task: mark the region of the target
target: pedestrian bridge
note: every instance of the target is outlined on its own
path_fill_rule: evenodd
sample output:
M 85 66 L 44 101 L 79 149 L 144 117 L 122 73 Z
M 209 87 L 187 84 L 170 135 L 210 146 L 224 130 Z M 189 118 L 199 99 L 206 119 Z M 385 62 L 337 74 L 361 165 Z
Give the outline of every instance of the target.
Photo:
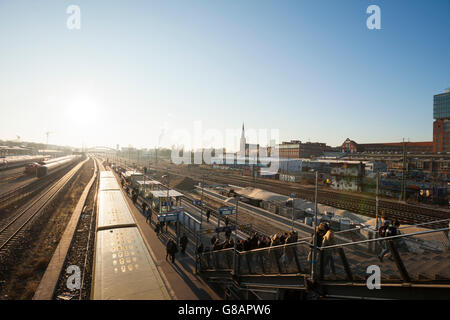
M 236 251 L 232 248 L 216 251 L 205 252 L 198 257 L 198 269 L 208 281 L 220 283 L 236 298 L 246 298 L 250 291 L 255 297 L 282 298 L 340 298 L 415 299 L 450 299 L 450 262 L 449 227 L 401 234 L 396 236 L 348 242 L 343 241 L 341 237 L 336 237 L 338 244 L 331 246 L 317 248 L 313 266 L 313 247 L 310 242 L 303 239 L 295 243 L 269 247 L 243 252 Z M 373 283 L 378 273 L 382 289 L 368 289 L 367 282 Z M 381 262 L 378 256 L 384 248 L 387 253 Z M 437 221 L 440 226 L 443 222 L 448 224 L 450 219 Z M 373 270 L 380 270 L 376 275 Z

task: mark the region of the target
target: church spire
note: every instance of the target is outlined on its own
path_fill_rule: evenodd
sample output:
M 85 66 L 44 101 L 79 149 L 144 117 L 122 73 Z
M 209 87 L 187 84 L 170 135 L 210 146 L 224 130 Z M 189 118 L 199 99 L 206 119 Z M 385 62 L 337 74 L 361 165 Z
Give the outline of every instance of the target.
M 246 143 L 245 134 L 244 124 L 243 122 L 242 128 L 242 132 L 240 140 L 240 152 L 245 154 Z

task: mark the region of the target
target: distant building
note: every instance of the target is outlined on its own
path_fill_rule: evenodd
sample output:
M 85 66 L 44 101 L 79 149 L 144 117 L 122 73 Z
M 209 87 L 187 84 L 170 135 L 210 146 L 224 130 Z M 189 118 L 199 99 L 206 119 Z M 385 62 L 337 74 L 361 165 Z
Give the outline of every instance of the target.
M 362 191 L 363 179 L 365 175 L 365 163 L 356 161 L 351 161 L 341 162 L 338 161 L 334 162 L 330 162 L 330 173 L 332 177 L 332 184 L 331 186 L 333 189 L 349 191 Z
M 383 143 L 379 143 L 359 144 L 354 141 L 347 138 L 341 146 L 341 152 L 351 153 L 364 152 L 373 153 L 377 152 L 384 153 L 395 152 L 399 153 L 403 152 L 403 142 Z M 414 153 L 429 153 L 433 152 L 433 142 L 406 142 L 407 152 Z
M 283 142 L 278 145 L 279 157 L 285 159 L 289 159 L 308 158 L 321 156 L 325 152 L 332 149 L 324 143 L 319 143 L 317 142 L 313 143 L 309 142 L 303 143 L 299 140 L 292 140 L 288 142 Z
M 433 153 L 442 152 L 450 152 L 450 89 L 447 89 L 446 92 L 440 94 L 434 95 L 433 108 L 433 116 L 435 120 L 433 124 Z

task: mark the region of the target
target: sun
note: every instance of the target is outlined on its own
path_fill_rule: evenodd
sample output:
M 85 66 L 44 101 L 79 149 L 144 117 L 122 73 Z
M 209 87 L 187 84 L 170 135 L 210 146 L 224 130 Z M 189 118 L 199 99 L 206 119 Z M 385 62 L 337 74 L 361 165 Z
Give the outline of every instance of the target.
M 75 125 L 79 126 L 83 126 L 93 124 L 97 120 L 98 110 L 98 105 L 96 101 L 92 98 L 88 96 L 79 96 L 75 97 L 67 103 L 66 112 L 70 122 Z

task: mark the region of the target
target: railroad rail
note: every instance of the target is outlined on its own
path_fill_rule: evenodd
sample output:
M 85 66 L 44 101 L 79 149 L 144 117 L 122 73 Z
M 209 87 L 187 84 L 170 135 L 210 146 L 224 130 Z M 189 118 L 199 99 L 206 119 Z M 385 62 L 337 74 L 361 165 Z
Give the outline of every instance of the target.
M 0 227 L 0 253 L 6 249 L 18 235 L 22 234 L 26 226 L 45 208 L 75 175 L 87 160 L 85 160 L 79 163 L 66 174 L 57 182 L 32 201 L 23 209 L 11 219 L 1 226 Z
M 225 183 L 245 187 L 252 185 L 256 187 L 281 194 L 288 195 L 295 193 L 297 197 L 310 201 L 314 201 L 314 191 L 313 189 L 278 181 L 273 181 L 258 178 L 254 180 L 250 177 L 220 174 L 213 173 L 215 175 L 209 174 L 205 181 L 220 183 Z M 379 211 L 384 210 L 386 216 L 392 219 L 398 219 L 400 222 L 408 224 L 415 224 L 423 222 L 429 222 L 450 217 L 450 213 L 441 210 L 391 201 L 387 200 L 379 200 Z M 360 195 L 354 195 L 318 189 L 318 203 L 331 206 L 340 209 L 348 210 L 365 216 L 376 217 L 376 200 L 369 197 Z M 203 174 L 197 173 L 184 174 L 177 170 L 170 169 L 169 172 L 176 175 L 193 178 L 201 181 Z M 439 228 L 445 227 L 444 225 L 436 224 L 432 227 Z
M 29 183 L 22 185 L 21 186 L 11 190 L 0 194 L 0 208 L 2 208 L 9 204 L 14 200 L 17 200 L 26 196 L 31 193 L 41 191 L 52 183 L 61 178 L 65 174 L 66 170 L 60 170 L 42 178 L 34 180 Z

